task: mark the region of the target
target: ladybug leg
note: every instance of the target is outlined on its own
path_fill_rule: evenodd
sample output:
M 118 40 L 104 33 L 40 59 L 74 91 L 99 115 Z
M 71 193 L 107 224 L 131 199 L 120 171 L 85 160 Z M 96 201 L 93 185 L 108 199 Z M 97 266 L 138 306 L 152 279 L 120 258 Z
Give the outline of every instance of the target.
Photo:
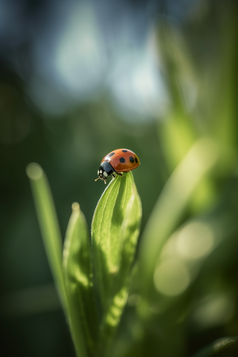
M 112 175 L 115 179 L 116 175 L 123 176 L 124 176 L 123 173 L 118 172 L 114 171 L 112 174 Z

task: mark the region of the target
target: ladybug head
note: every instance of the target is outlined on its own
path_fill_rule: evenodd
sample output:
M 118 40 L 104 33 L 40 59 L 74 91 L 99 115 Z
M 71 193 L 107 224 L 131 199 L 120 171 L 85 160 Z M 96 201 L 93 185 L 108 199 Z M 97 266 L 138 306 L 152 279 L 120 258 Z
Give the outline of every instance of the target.
M 106 161 L 105 161 L 101 163 L 97 172 L 98 177 L 95 181 L 99 180 L 97 179 L 103 180 L 106 185 L 107 181 L 107 179 L 114 171 L 110 163 Z

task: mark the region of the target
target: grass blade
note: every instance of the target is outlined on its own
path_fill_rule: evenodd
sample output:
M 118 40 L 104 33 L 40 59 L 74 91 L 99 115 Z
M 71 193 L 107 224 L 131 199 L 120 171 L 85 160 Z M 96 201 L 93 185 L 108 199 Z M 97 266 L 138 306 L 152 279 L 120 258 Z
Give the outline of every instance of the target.
M 125 216 L 122 226 L 121 235 L 122 245 L 121 249 L 120 266 L 119 273 L 115 276 L 114 285 L 113 298 L 110 303 L 103 320 L 103 329 L 102 333 L 104 341 L 110 342 L 110 336 L 113 336 L 120 321 L 128 296 L 128 286 L 131 268 L 134 257 L 139 231 L 142 212 L 140 198 L 137 192 L 135 185 L 132 186 L 133 193 L 127 205 Z
M 142 288 L 146 295 L 149 291 L 149 286 L 152 282 L 153 275 L 156 261 L 157 260 L 165 242 L 176 227 L 190 200 L 198 184 L 205 176 L 208 171 L 217 164 L 218 156 L 217 148 L 213 141 L 206 139 L 202 139 L 194 145 L 187 155 L 168 180 L 157 202 L 153 212 L 143 234 L 139 255 L 139 278 L 142 283 Z
M 224 337 L 217 340 L 216 340 L 209 345 L 204 348 L 200 351 L 194 354 L 192 357 L 210 357 L 214 356 L 221 351 L 235 344 L 237 344 L 238 340 L 238 337 L 236 336 L 232 337 Z
M 128 291 L 128 281 L 138 236 L 141 217 L 141 203 L 134 182 L 132 173 L 131 172 L 122 177 L 118 177 L 110 183 L 104 192 L 96 208 L 92 225 L 92 238 L 96 278 L 102 309 L 101 345 L 109 342 L 115 331 L 119 323 L 126 302 Z
M 78 204 L 74 203 L 72 206 L 72 212 L 67 229 L 63 257 L 65 284 L 68 301 L 70 326 L 77 354 L 80 357 L 88 355 L 91 356 L 95 356 L 96 352 L 97 338 L 99 326 L 93 282 L 93 273 L 90 242 L 85 219 Z
M 37 163 L 30 163 L 27 167 L 26 171 L 30 181 L 34 200 L 38 219 L 43 240 L 46 252 L 52 273 L 62 305 L 66 313 L 67 311 L 67 302 L 64 285 L 62 270 L 62 239 L 54 204 L 48 181 L 41 167 Z
M 115 277 L 118 274 L 120 265 L 120 255 L 122 243 L 121 236 L 122 224 L 125 217 L 125 211 L 131 195 L 133 180 L 132 174 L 129 173 L 123 177 L 117 177 L 111 181 L 101 197 L 95 210 L 95 211 L 92 223 L 92 241 L 96 279 L 99 295 L 103 310 L 106 311 L 109 302 L 112 297 L 112 288 Z

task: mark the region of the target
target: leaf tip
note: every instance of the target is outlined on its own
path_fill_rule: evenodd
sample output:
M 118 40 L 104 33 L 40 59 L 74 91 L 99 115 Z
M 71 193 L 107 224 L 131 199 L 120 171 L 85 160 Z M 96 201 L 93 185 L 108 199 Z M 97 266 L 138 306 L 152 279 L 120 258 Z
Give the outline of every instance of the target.
M 73 205 L 71 207 L 73 212 L 79 212 L 80 211 L 80 207 L 79 203 L 75 202 L 71 204 Z
M 43 171 L 41 167 L 41 166 L 36 163 L 30 163 L 26 168 L 26 173 L 29 178 L 30 179 L 36 181 L 43 177 Z

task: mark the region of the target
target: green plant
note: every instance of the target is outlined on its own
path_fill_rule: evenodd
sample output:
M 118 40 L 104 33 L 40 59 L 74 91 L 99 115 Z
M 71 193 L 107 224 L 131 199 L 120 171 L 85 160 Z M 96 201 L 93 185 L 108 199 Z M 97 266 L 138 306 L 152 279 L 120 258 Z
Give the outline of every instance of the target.
M 156 204 L 151 216 L 141 237 L 138 253 L 135 259 L 135 253 L 139 233 L 142 210 L 139 196 L 131 172 L 124 176 L 113 179 L 102 194 L 94 213 L 90 239 L 85 219 L 78 203 L 73 203 L 72 210 L 63 247 L 51 193 L 45 174 L 40 166 L 33 163 L 28 166 L 27 173 L 30 179 L 38 217 L 46 250 L 51 268 L 70 329 L 78 357 L 101 356 L 146 356 L 149 345 L 152 353 L 157 353 L 161 356 L 183 356 L 186 337 L 185 322 L 194 301 L 193 295 L 199 286 L 204 264 L 209 261 L 213 251 L 220 243 L 212 234 L 214 230 L 214 223 L 212 219 L 200 217 L 186 222 L 181 226 L 182 220 L 199 187 L 215 169 L 220 159 L 219 149 L 213 140 L 205 138 L 195 143 L 168 180 Z M 237 342 L 237 337 L 225 337 L 195 355 L 200 357 L 211 356 Z M 185 232 L 189 232 L 192 241 L 187 241 Z M 201 243 L 197 245 L 197 238 Z
M 72 214 L 70 218 L 65 237 L 64 248 L 61 247 L 61 237 L 50 189 L 45 175 L 41 167 L 36 164 L 30 164 L 27 169 L 27 173 L 31 181 L 34 198 L 45 247 L 59 294 L 71 331 L 76 351 L 78 356 L 90 356 L 103 355 L 110 344 L 118 326 L 127 300 L 130 271 L 133 261 L 138 236 L 141 217 L 141 203 L 134 182 L 131 172 L 122 178 L 118 177 L 108 185 L 97 206 L 94 215 L 92 225 L 92 238 L 90 242 L 86 221 L 77 203 L 72 204 Z M 63 265 L 62 262 L 62 250 L 63 252 Z

